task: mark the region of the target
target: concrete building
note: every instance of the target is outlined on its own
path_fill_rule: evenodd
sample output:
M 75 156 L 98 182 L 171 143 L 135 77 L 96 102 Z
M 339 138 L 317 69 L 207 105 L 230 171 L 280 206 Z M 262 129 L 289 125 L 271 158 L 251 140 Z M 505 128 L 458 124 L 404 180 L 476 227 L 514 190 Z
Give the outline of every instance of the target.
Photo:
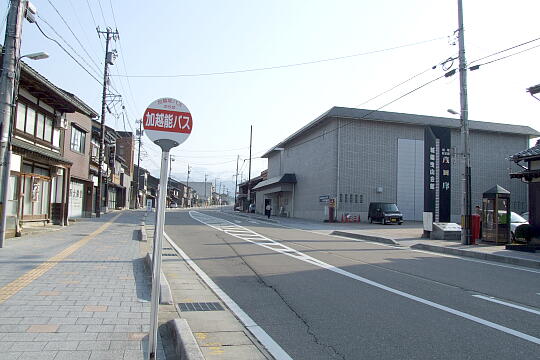
M 64 157 L 72 162 L 70 177 L 68 212 L 69 218 L 89 217 L 92 215 L 93 207 L 93 192 L 94 188 L 93 175 L 90 171 L 91 143 L 92 119 L 99 115 L 88 107 L 88 114 L 77 112 L 66 115 L 67 125 L 65 132 L 65 140 L 63 144 Z
M 268 161 L 268 178 L 255 186 L 257 212 L 262 213 L 266 204 L 270 203 L 273 208 L 273 214 L 318 220 L 328 219 L 329 205 L 335 204 L 335 217 L 339 220 L 343 214 L 359 215 L 362 221 L 366 221 L 369 202 L 396 202 L 403 213 L 405 220 L 422 220 L 425 209 L 425 200 L 434 208 L 434 221 L 446 221 L 459 222 L 461 211 L 461 177 L 463 166 L 460 154 L 460 123 L 458 119 L 348 108 L 334 107 L 276 145 L 263 155 Z M 529 140 L 540 135 L 537 131 L 529 127 L 474 121 L 470 121 L 470 141 L 472 169 L 472 196 L 473 206 L 481 202 L 482 193 L 497 183 L 511 192 L 513 210 L 520 212 L 527 210 L 527 189 L 525 184 L 510 180 L 509 173 L 518 169 L 508 161 L 509 156 L 529 147 Z
M 87 117 L 93 117 L 96 113 L 79 99 L 57 87 L 25 63 L 21 63 L 21 72 L 18 97 L 14 114 L 13 133 L 7 211 L 8 236 L 20 233 L 21 227 L 50 222 L 62 225 L 67 225 L 68 212 L 70 173 L 74 161 L 64 156 L 64 142 L 69 142 L 65 132 L 69 128 L 66 114 L 77 113 Z

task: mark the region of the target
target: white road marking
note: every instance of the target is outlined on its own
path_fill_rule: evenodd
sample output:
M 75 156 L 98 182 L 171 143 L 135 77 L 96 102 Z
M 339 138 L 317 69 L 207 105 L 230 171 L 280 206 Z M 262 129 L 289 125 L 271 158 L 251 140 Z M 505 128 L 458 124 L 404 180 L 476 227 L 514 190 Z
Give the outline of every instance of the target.
M 334 235 L 321 233 L 316 231 L 307 230 L 292 228 L 293 229 L 310 232 L 320 235 L 333 236 L 357 242 L 369 243 L 370 244 L 388 247 L 395 249 L 409 251 L 424 253 L 429 255 L 436 256 L 452 258 L 465 261 L 472 262 L 480 263 L 488 265 L 512 269 L 522 271 L 540 274 L 540 270 L 531 269 L 519 266 L 509 265 L 477 259 L 442 253 L 432 252 L 431 251 L 415 249 L 407 247 L 399 247 L 395 245 L 386 244 L 382 243 L 374 242 L 366 240 L 355 239 L 338 235 Z
M 243 223 L 239 220 L 235 220 L 235 222 L 241 224 L 239 223 Z
M 268 225 L 301 231 L 308 232 L 324 236 L 329 236 L 341 238 L 351 241 L 373 244 L 374 245 L 388 247 L 395 249 L 424 253 L 434 256 L 445 257 L 466 261 L 480 263 L 488 265 L 512 269 L 522 271 L 536 273 L 540 274 L 540 270 L 533 269 L 515 265 L 509 265 L 483 260 L 455 255 L 433 252 L 424 250 L 414 249 L 407 247 L 370 241 L 358 239 L 337 235 L 333 235 L 315 230 L 308 230 L 299 228 L 276 223 L 268 224 Z M 239 216 L 235 214 L 228 214 L 231 216 Z M 248 220 L 248 222 L 258 223 L 253 221 Z M 540 293 L 536 294 L 540 296 Z
M 240 320 L 246 327 L 270 353 L 276 360 L 292 360 L 292 358 L 285 352 L 281 346 L 277 343 L 246 313 L 229 296 L 201 269 L 196 265 L 194 261 L 189 258 L 187 254 L 177 246 L 165 232 L 164 234 L 165 238 L 174 249 L 205 282 L 227 306 Z
M 527 307 L 516 305 L 511 303 L 496 299 L 497 298 L 481 295 L 471 295 L 474 297 L 482 299 L 488 301 L 503 305 L 514 308 L 532 313 L 538 315 L 540 315 L 540 311 L 532 309 Z
M 455 309 L 431 301 L 387 286 L 349 272 L 314 258 L 266 237 L 239 225 L 235 225 L 246 230 L 252 234 L 265 239 L 267 243 L 261 243 L 250 240 L 245 236 L 240 236 L 226 229 L 230 224 L 234 224 L 226 220 L 214 217 L 195 211 L 188 212 L 192 218 L 219 231 L 227 233 L 230 235 L 263 247 L 317 266 L 347 277 L 389 292 L 406 298 L 452 314 L 522 339 L 540 345 L 540 338 L 535 337 L 501 325 Z

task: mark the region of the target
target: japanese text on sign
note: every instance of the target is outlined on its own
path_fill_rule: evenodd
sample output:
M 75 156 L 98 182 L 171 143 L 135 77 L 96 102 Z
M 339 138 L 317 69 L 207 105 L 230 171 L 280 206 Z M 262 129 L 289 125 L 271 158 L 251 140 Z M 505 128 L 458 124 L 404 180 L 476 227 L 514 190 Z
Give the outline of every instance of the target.
M 185 133 L 191 133 L 192 125 L 191 113 L 182 113 L 164 110 L 148 109 L 144 116 L 144 128 L 148 130 L 152 130 Z
M 441 148 L 441 167 L 442 173 L 441 186 L 442 190 L 450 191 L 450 157 L 451 156 L 449 148 Z
M 429 175 L 430 173 L 429 182 L 429 189 L 431 190 L 435 190 L 435 155 L 436 151 L 435 147 L 430 147 L 430 151 L 429 158 L 430 159 L 429 164 Z

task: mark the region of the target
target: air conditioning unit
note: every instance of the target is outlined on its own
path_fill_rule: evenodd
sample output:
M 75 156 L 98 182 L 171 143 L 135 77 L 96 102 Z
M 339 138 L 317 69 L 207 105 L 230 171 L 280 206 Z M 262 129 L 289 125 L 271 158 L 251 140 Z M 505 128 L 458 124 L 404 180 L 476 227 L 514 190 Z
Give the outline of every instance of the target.
M 67 120 L 64 114 L 56 114 L 54 118 L 54 127 L 57 128 L 67 129 Z

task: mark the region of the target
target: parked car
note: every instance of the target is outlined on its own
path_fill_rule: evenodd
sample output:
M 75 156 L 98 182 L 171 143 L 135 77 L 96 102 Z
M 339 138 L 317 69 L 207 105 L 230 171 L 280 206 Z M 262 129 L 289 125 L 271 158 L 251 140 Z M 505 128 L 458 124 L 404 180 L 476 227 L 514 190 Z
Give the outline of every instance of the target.
M 371 224 L 373 221 L 380 222 L 383 224 L 392 223 L 396 223 L 400 225 L 403 223 L 403 216 L 395 203 L 371 202 L 369 206 L 368 217 Z
M 528 224 L 528 221 L 523 217 L 514 212 L 511 212 L 511 239 L 514 243 L 516 241 L 515 234 L 516 228 L 520 225 L 524 224 Z
M 170 208 L 178 208 L 178 204 L 176 203 L 170 203 Z

